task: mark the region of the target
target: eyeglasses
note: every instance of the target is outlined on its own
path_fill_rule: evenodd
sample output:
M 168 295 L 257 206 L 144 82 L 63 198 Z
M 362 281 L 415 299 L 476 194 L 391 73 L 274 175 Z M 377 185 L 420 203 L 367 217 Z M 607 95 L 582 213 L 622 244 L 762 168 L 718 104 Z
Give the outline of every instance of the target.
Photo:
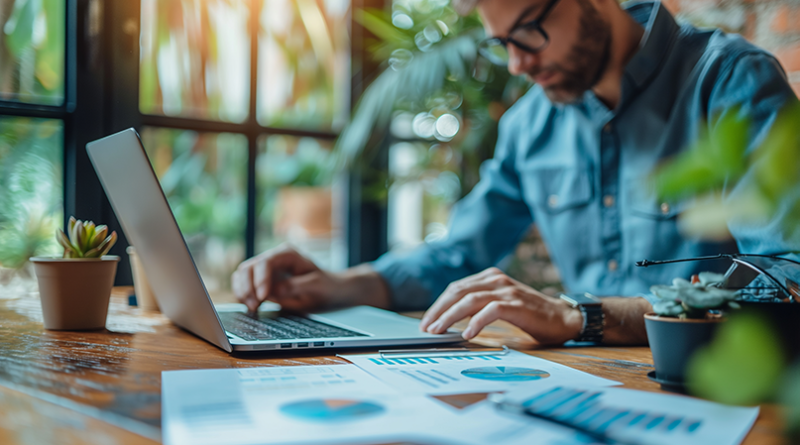
M 549 42 L 549 37 L 546 32 L 542 29 L 541 24 L 558 1 L 559 0 L 551 0 L 545 7 L 536 19 L 523 23 L 519 23 L 533 7 L 526 9 L 517 21 L 512 27 L 507 37 L 496 37 L 487 39 L 481 42 L 479 48 L 479 52 L 492 63 L 499 65 L 507 65 L 510 58 L 507 46 L 511 44 L 521 49 L 530 53 L 537 53 L 545 49 Z
M 725 274 L 724 288 L 741 290 L 742 299 L 769 302 L 800 303 L 800 262 L 782 257 L 767 255 L 743 254 L 718 254 L 720 255 L 693 258 L 658 261 L 645 260 L 636 262 L 636 266 L 645 267 L 656 265 L 690 261 L 729 260 L 734 262 Z M 759 280 L 759 276 L 764 278 Z

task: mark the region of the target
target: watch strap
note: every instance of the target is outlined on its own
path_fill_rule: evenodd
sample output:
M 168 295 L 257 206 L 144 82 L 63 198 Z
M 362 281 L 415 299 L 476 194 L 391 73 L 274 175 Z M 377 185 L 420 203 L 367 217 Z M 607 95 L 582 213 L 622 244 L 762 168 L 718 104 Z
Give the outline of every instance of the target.
M 590 305 L 580 305 L 578 306 L 583 316 L 584 321 L 582 331 L 579 337 L 576 341 L 583 342 L 592 342 L 599 343 L 603 341 L 604 315 L 601 304 L 594 304 Z

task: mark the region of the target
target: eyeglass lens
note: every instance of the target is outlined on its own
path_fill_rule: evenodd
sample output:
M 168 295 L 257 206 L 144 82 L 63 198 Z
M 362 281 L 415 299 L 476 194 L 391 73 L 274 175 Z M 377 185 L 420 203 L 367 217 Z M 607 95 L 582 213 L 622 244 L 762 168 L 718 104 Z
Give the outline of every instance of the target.
M 542 49 L 547 45 L 548 41 L 546 37 L 539 28 L 535 27 L 528 28 L 520 27 L 511 32 L 507 39 L 508 44 L 516 46 L 525 51 L 538 51 Z M 510 59 L 508 48 L 503 42 L 498 39 L 492 39 L 483 43 L 483 45 L 480 52 L 494 63 L 506 64 Z

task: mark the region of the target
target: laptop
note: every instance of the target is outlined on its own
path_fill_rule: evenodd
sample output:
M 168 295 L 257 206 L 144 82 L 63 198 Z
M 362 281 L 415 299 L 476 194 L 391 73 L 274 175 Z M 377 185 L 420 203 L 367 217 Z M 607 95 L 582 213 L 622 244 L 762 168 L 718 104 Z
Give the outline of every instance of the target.
M 249 316 L 243 304 L 214 305 L 199 274 L 138 135 L 134 129 L 129 129 L 87 144 L 87 152 L 116 214 L 128 239 L 137 250 L 161 311 L 175 324 L 226 351 L 267 351 L 408 345 L 420 345 L 462 341 L 461 334 L 453 330 L 437 335 L 420 332 L 417 320 L 388 311 L 366 306 L 361 306 L 319 314 L 300 315 L 281 313 L 278 305 L 267 302 L 262 305 L 257 316 Z

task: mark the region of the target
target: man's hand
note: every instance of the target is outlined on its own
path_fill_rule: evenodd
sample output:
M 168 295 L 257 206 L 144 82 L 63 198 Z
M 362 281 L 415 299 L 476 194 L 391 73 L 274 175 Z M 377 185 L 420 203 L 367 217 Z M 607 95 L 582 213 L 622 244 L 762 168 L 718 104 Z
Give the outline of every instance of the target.
M 309 312 L 362 304 L 383 307 L 389 307 L 389 294 L 381 277 L 368 266 L 360 266 L 341 273 L 331 273 L 323 270 L 289 246 L 281 246 L 242 262 L 232 276 L 232 285 L 234 293 L 239 301 L 245 304 L 251 312 L 257 311 L 259 305 L 266 300 L 274 301 L 287 310 Z
M 425 314 L 420 326 L 423 331 L 438 334 L 443 333 L 453 324 L 472 315 L 468 328 L 463 333 L 463 337 L 468 340 L 476 336 L 488 324 L 499 319 L 507 321 L 526 331 L 542 344 L 558 344 L 579 337 L 583 324 L 583 317 L 579 309 L 573 308 L 566 302 L 546 295 L 509 277 L 497 268 L 490 268 L 479 273 L 450 284 L 443 293 Z

